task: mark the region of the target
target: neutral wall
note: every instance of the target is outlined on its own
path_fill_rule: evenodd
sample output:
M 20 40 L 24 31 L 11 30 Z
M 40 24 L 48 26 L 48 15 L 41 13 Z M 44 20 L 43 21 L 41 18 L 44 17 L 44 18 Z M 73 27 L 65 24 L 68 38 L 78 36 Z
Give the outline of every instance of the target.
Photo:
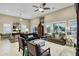
M 71 7 L 67 7 L 57 11 L 50 13 L 46 15 L 45 16 L 44 22 L 47 23 L 55 22 L 60 21 L 68 21 L 69 20 L 76 19 L 76 11 L 74 6 L 69 6 Z M 34 25 L 38 26 L 39 22 L 39 17 L 32 19 L 30 25 L 31 23 L 31 28 L 30 28 L 31 30 L 33 25 L 34 27 Z
M 0 33 L 3 33 L 3 24 L 13 24 L 15 22 L 21 23 L 20 22 L 24 24 L 27 25 L 28 29 L 29 28 L 29 24 L 28 20 L 23 19 L 23 21 L 21 22 L 19 19 L 21 18 L 17 17 L 9 16 L 0 14 Z
M 65 21 L 73 19 L 76 19 L 76 14 L 74 6 L 69 6 L 71 7 L 64 8 L 60 10 L 50 13 L 46 15 L 45 16 L 45 23 L 48 23 L 60 21 Z M 9 16 L 0 14 L 0 33 L 3 33 L 3 24 L 8 24 L 6 23 L 13 24 L 15 22 L 20 22 L 19 18 L 17 17 Z M 31 19 L 33 20 L 23 20 L 22 23 L 26 25 L 28 26 L 26 27 L 28 27 L 30 32 L 32 32 L 32 27 L 34 26 L 38 26 L 39 22 L 39 17 L 35 18 Z
M 74 6 L 70 6 L 70 7 L 65 8 L 58 11 L 52 13 L 45 16 L 45 23 L 57 21 L 61 21 L 70 20 L 76 18 L 76 11 Z
M 31 20 L 30 21 L 30 32 L 32 32 L 32 27 L 35 26 L 37 27 L 39 23 L 39 18 L 35 18 Z

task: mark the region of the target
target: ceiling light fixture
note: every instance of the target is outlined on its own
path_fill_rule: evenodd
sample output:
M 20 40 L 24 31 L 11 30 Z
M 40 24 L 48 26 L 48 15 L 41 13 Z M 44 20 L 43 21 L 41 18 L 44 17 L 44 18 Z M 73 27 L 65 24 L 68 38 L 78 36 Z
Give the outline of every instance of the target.
M 39 12 L 44 12 L 44 10 L 50 10 L 50 8 L 48 7 L 46 7 L 46 3 L 42 3 L 42 4 L 39 5 L 41 6 L 33 5 L 33 7 L 38 8 L 33 12 L 41 11 Z
M 39 8 L 40 13 L 41 12 L 45 10 L 43 8 Z

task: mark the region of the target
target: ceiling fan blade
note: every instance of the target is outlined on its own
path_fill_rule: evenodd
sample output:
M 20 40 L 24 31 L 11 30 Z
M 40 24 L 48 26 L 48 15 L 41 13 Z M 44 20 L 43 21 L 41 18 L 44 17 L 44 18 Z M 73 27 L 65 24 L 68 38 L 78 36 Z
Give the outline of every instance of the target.
M 33 7 L 38 8 L 40 7 L 33 5 Z
M 42 6 L 44 7 L 46 4 L 47 3 L 43 3 Z
M 49 9 L 51 9 L 46 7 L 44 8 L 45 10 Z
M 44 13 L 44 11 L 40 11 L 43 13 Z
M 38 8 L 37 10 L 33 11 L 35 12 L 39 10 Z

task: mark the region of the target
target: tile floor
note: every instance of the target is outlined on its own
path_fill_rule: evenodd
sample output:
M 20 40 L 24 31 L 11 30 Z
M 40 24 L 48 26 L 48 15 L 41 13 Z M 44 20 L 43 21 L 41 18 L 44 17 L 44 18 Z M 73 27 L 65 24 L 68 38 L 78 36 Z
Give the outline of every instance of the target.
M 1 40 L 0 38 L 0 56 L 21 56 L 21 52 L 18 52 L 18 42 L 14 43 L 9 43 L 11 42 L 7 39 L 5 39 Z
M 46 41 L 45 44 L 46 45 L 42 48 L 46 49 L 44 48 L 50 48 L 50 52 L 51 56 L 75 56 L 76 53 L 76 49 L 74 47 L 66 46 L 61 45 L 50 42 Z
M 20 53 L 18 50 L 18 42 L 13 43 L 9 43 L 11 42 L 7 39 L 5 39 L 1 40 L 0 38 L 0 56 L 22 56 L 22 50 Z M 68 56 L 66 55 L 73 56 L 75 55 L 75 48 L 64 46 L 63 46 L 49 42 L 46 42 L 45 44 L 46 46 L 42 48 L 46 48 L 50 47 L 51 51 L 51 55 L 54 56 L 59 56 L 63 55 L 64 57 L 64 55 Z

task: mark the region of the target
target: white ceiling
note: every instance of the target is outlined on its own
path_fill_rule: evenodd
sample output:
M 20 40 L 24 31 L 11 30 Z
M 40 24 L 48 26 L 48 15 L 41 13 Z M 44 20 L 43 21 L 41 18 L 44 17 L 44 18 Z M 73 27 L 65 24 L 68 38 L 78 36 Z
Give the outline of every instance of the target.
M 38 11 L 36 12 L 33 11 L 37 9 L 31 6 L 33 5 L 40 6 L 42 4 L 40 3 L 0 3 L 0 13 L 2 14 L 6 14 L 7 15 L 21 17 L 27 19 L 31 19 L 38 16 L 45 15 L 46 14 L 60 9 L 73 5 L 72 3 L 47 3 L 46 6 L 51 8 L 51 9 L 46 11 L 43 13 Z M 19 14 L 22 13 L 22 15 Z M 53 8 L 54 6 L 54 10 Z M 20 11 L 21 11 L 21 12 L 20 13 Z

